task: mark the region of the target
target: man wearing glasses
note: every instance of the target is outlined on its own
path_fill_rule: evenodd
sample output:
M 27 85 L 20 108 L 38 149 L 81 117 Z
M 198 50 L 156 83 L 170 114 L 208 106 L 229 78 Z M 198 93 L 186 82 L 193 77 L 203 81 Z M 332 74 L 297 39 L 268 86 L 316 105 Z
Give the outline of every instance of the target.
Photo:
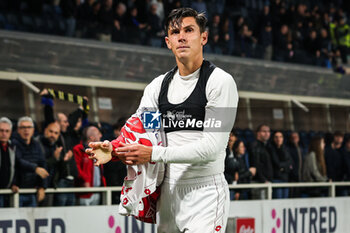
M 20 195 L 20 207 L 36 207 L 38 202 L 42 201 L 45 197 L 45 190 L 47 183 L 46 179 L 49 175 L 46 169 L 46 163 L 45 158 L 39 143 L 33 140 L 34 129 L 34 125 L 33 121 L 30 117 L 24 116 L 26 117 L 21 117 L 18 121 L 18 135 L 16 135 L 14 139 L 14 143 L 16 146 L 17 171 L 15 184 L 20 188 L 37 188 L 37 197 L 33 194 L 24 195 Z

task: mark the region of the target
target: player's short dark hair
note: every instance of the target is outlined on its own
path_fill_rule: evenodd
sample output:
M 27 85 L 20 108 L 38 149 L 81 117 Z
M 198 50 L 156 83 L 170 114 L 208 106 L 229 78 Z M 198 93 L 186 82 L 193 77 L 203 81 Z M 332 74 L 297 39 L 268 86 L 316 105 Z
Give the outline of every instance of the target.
M 167 34 L 169 27 L 180 27 L 183 18 L 187 17 L 191 17 L 195 18 L 196 22 L 200 29 L 200 31 L 202 34 L 205 30 L 207 22 L 207 19 L 204 13 L 199 13 L 195 10 L 191 8 L 176 8 L 178 9 L 173 9 L 168 16 L 165 22 L 165 30 Z

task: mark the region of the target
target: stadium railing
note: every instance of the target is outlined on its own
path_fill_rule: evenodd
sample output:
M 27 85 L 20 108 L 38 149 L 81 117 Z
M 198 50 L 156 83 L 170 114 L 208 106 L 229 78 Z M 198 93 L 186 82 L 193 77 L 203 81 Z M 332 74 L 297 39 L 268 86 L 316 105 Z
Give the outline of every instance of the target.
M 272 200 L 272 194 L 274 188 L 303 188 L 324 187 L 328 187 L 328 197 L 332 198 L 336 197 L 336 187 L 350 187 L 350 182 L 317 182 L 315 183 L 302 182 L 298 183 L 266 183 L 256 184 L 258 183 L 250 184 L 245 184 L 229 185 L 229 189 L 267 189 L 267 200 Z M 117 192 L 122 190 L 122 186 L 116 186 L 114 187 L 110 187 L 76 188 L 56 188 L 58 189 L 50 188 L 46 189 L 45 192 L 46 194 L 55 193 L 76 193 L 97 192 L 102 194 L 102 205 L 112 205 L 112 192 Z M 10 207 L 19 208 L 19 196 L 23 194 L 32 194 L 36 193 L 37 189 L 19 189 L 19 193 L 14 193 L 9 189 L 0 189 L 0 195 L 3 194 L 10 195 Z

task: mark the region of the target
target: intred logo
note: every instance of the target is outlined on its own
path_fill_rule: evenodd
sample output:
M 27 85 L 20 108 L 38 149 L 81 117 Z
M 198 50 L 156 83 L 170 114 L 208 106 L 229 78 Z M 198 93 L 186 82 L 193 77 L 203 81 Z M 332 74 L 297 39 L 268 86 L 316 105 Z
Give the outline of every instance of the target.
M 255 219 L 253 218 L 238 218 L 236 221 L 236 233 L 255 233 Z

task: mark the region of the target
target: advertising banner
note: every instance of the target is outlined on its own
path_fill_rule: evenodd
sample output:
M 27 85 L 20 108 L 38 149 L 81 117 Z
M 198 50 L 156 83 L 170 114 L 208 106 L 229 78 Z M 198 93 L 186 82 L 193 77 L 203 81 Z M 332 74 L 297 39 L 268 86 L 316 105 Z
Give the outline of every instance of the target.
M 131 217 L 125 217 L 118 214 L 118 206 L 92 206 L 90 207 L 64 207 L 42 208 L 4 208 L 0 209 L 0 233 L 155 233 L 156 229 L 155 225 L 140 222 Z
M 244 233 L 341 233 L 350 232 L 350 198 L 316 198 L 314 199 L 300 199 L 252 201 L 234 201 L 230 203 L 229 222 L 226 233 Z M 79 206 L 75 207 L 29 208 L 0 208 L 0 233 L 109 233 L 156 233 L 156 226 L 151 224 L 146 224 L 136 220 L 132 217 L 123 217 L 117 213 L 118 206 L 98 206 L 82 207 Z
M 250 233 L 257 233 L 261 232 L 266 233 L 339 233 L 350 232 L 350 198 L 314 198 L 310 199 L 297 199 L 262 201 L 249 201 L 231 202 L 230 211 L 230 218 L 235 220 L 251 218 L 255 219 L 255 227 L 254 231 L 250 231 L 253 229 L 247 225 L 240 225 L 240 228 L 236 231 L 236 229 L 228 229 L 228 232 L 246 232 L 248 227 Z M 239 231 L 241 228 L 244 231 Z

